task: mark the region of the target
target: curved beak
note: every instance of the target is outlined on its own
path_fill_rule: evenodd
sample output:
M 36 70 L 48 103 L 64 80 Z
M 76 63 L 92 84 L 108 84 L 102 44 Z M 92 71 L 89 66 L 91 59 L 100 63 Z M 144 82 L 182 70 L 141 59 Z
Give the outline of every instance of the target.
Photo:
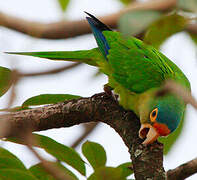
M 139 137 L 142 139 L 146 138 L 142 144 L 143 144 L 147 145 L 152 143 L 160 136 L 159 134 L 153 126 L 149 124 L 142 124 L 140 129 L 139 132 Z

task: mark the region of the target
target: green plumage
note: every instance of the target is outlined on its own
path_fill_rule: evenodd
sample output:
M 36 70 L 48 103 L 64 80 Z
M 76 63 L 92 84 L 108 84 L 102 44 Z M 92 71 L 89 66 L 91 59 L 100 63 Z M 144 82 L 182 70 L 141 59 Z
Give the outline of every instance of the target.
M 164 82 L 165 80 L 170 79 L 174 80 L 186 88 L 190 90 L 190 84 L 187 78 L 177 66 L 165 56 L 157 50 L 151 46 L 145 44 L 141 41 L 133 37 L 126 40 L 124 38 L 120 33 L 116 32 L 108 31 L 104 31 L 103 33 L 110 47 L 109 54 L 107 55 L 108 63 L 105 58 L 100 52 L 98 48 L 96 48 L 89 50 L 74 51 L 40 52 L 26 52 L 12 53 L 15 54 L 19 54 L 50 59 L 54 60 L 62 60 L 87 63 L 87 64 L 99 67 L 101 71 L 105 73 L 109 78 L 109 85 L 114 88 L 116 92 L 120 94 L 120 98 L 128 98 L 128 96 L 134 97 L 147 91 L 147 90 L 160 87 Z M 136 110 L 128 107 L 128 102 L 124 105 L 124 101 L 121 105 L 127 109 Z M 136 102 L 130 102 L 129 104 L 132 104 Z
M 99 47 L 91 50 L 56 52 L 30 52 L 12 53 L 15 54 L 27 55 L 50 59 L 72 61 L 79 62 L 83 62 L 94 66 L 98 66 L 101 71 L 108 76 L 108 85 L 114 89 L 115 93 L 119 94 L 120 98 L 119 103 L 126 109 L 134 111 L 140 118 L 141 123 L 150 123 L 150 113 L 155 108 L 159 108 L 157 120 L 159 123 L 166 124 L 170 131 L 174 131 L 177 127 L 181 119 L 182 119 L 185 108 L 183 100 L 174 95 L 170 94 L 163 97 L 156 97 L 155 93 L 162 85 L 166 80 L 171 79 L 178 83 L 190 91 L 190 84 L 188 80 L 181 70 L 176 65 L 160 52 L 151 46 L 145 44 L 141 41 L 133 37 L 126 39 L 119 33 L 108 30 L 109 28 L 103 24 L 99 23 L 100 21 L 90 15 L 92 17 L 87 19 L 90 24 L 98 43 Z

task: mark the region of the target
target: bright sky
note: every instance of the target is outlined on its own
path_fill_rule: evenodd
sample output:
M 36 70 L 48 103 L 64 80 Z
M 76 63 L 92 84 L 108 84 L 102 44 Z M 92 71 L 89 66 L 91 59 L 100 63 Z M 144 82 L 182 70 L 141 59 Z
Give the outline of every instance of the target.
M 102 91 L 103 86 L 106 82 L 105 76 L 101 76 L 95 79 L 92 77 L 96 71 L 95 68 L 85 65 L 71 71 L 52 76 L 29 78 L 24 79 L 17 85 L 17 98 L 14 105 L 20 105 L 23 101 L 32 96 L 45 93 L 67 93 L 80 95 L 86 97 Z M 0 52 L 9 51 L 25 51 L 48 50 L 70 50 L 89 49 L 97 46 L 92 35 L 87 35 L 66 40 L 41 40 L 29 37 L 25 35 L 12 31 L 0 27 Z M 176 63 L 188 77 L 191 83 L 194 96 L 197 97 L 197 85 L 196 81 L 197 73 L 197 65 L 196 48 L 187 35 L 183 33 L 179 33 L 168 40 L 164 45 L 162 49 L 163 53 Z M 0 1 L 0 11 L 26 19 L 44 22 L 49 22 L 56 21 L 62 18 L 62 14 L 55 0 L 30 0 L 32 1 L 20 0 L 16 1 L 10 0 Z M 174 148 L 168 156 L 164 158 L 164 166 L 166 170 L 173 168 L 196 157 L 197 153 L 196 134 L 197 121 L 196 119 L 197 113 L 192 107 L 188 107 L 186 118 L 186 122 L 183 134 L 176 144 Z M 88 139 L 102 144 L 107 152 L 108 159 L 107 164 L 110 166 L 115 166 L 125 162 L 130 161 L 128 150 L 118 135 L 113 129 L 106 125 L 101 124 Z M 115 12 L 121 8 L 121 4 L 115 0 L 98 0 L 90 1 L 86 0 L 80 1 L 76 0 L 72 0 L 68 11 L 64 17 L 72 19 L 81 19 L 86 17 L 83 11 L 87 11 L 97 16 Z M 0 65 L 5 67 L 16 68 L 22 71 L 29 72 L 35 72 L 60 67 L 67 62 L 55 62 L 42 59 L 27 57 L 10 56 L 0 53 L 1 60 Z M 79 136 L 82 131 L 78 126 L 70 128 L 65 128 L 49 130 L 42 133 L 51 137 L 62 143 L 69 145 Z M 7 148 L 21 159 L 25 164 L 28 167 L 38 162 L 34 156 L 25 148 L 19 145 L 15 145 L 10 143 L 2 143 L 3 147 Z M 5 107 L 9 93 L 0 98 L 0 108 Z M 192 180 L 197 179 L 197 174 L 187 179 Z M 88 170 L 88 175 L 92 172 Z M 82 151 L 78 147 L 79 152 Z

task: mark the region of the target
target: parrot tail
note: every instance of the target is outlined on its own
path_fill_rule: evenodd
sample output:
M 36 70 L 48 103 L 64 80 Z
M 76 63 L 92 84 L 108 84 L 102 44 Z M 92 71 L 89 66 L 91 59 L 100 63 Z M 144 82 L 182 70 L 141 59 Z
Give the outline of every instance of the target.
M 32 56 L 36 57 L 49 59 L 52 60 L 58 60 L 63 61 L 61 60 L 76 62 L 80 62 L 88 64 L 94 66 L 98 66 L 95 56 L 96 57 L 102 56 L 98 48 L 93 48 L 95 49 L 88 50 L 70 51 L 55 51 L 37 52 L 6 52 L 4 53 L 10 54 L 21 55 Z
M 85 18 L 87 19 L 87 20 L 90 25 L 91 28 L 95 38 L 98 46 L 101 52 L 107 60 L 107 58 L 108 52 L 110 48 L 105 37 L 104 36 L 102 32 L 105 31 L 112 31 L 112 30 L 100 21 L 97 18 L 90 14 L 86 12 L 85 13 L 90 16 Z
M 60 51 L 32 52 L 6 52 L 4 53 L 20 55 L 32 56 L 36 57 L 49 59 L 54 60 L 63 60 L 68 61 L 81 62 L 94 66 L 100 66 L 99 62 L 102 58 L 104 60 L 103 55 L 107 61 L 107 58 L 108 52 L 110 48 L 106 39 L 104 35 L 103 36 L 103 31 L 112 31 L 112 30 L 92 15 L 86 12 L 84 12 L 90 16 L 86 18 L 89 23 L 94 35 L 97 42 L 99 48 L 95 48 L 90 50 L 70 51 Z

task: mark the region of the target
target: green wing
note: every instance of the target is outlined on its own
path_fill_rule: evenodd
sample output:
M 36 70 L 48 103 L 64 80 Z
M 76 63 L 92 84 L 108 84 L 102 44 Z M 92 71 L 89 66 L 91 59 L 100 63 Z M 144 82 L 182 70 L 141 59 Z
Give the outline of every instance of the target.
M 167 79 L 170 78 L 175 80 L 179 78 L 175 76 L 183 76 L 186 78 L 179 68 L 166 57 L 151 46 L 146 45 L 141 41 L 133 37 L 127 40 L 122 37 L 120 33 L 114 32 L 105 31 L 104 34 L 110 47 L 109 54 L 107 57 L 113 72 L 112 77 L 119 83 L 124 87 L 135 93 L 141 93 L 151 88 L 160 87 L 163 82 Z M 182 81 L 188 81 L 187 79 L 181 80 Z

